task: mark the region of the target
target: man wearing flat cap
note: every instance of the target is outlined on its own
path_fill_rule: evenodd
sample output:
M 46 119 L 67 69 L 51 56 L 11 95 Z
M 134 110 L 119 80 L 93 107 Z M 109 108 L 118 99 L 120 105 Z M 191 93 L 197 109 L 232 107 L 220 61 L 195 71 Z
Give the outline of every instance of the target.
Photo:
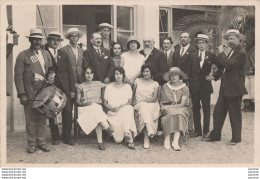
M 221 83 L 220 87 L 219 96 L 214 110 L 213 119 L 213 129 L 210 134 L 210 135 L 204 140 L 208 142 L 217 141 L 221 141 L 221 131 L 223 127 L 227 112 L 229 112 L 229 115 L 232 132 L 232 136 L 231 140 L 228 144 L 233 146 L 240 142 L 241 142 L 242 118 L 241 109 L 241 102 L 243 94 L 244 95 L 248 93 L 245 87 L 245 67 L 247 63 L 248 59 L 245 49 L 241 45 L 241 41 L 245 38 L 238 30 L 234 29 L 230 29 L 223 37 L 228 43 L 228 48 L 223 49 L 223 45 L 219 46 L 218 49 L 219 53 L 218 58 L 219 62 L 224 66 L 224 72 L 221 78 Z
M 99 26 L 102 39 L 102 45 L 100 45 L 110 51 L 110 48 L 111 50 L 113 44 L 115 43 L 114 41 L 110 39 L 111 31 L 114 27 L 111 25 L 107 23 L 101 23 Z
M 60 89 L 60 90 L 66 94 L 67 98 L 71 98 L 76 91 L 75 85 L 75 81 L 71 65 L 68 57 L 66 53 L 62 53 L 58 48 L 60 41 L 64 41 L 63 40 L 60 33 L 56 31 L 51 31 L 48 36 L 47 38 L 48 46 L 46 50 L 50 53 L 55 73 L 54 85 Z M 50 128 L 52 136 L 52 141 L 53 145 L 58 145 L 60 139 L 58 127 L 53 118 L 49 119 Z M 62 124 L 62 128 L 66 129 L 66 116 L 68 112 L 67 111 L 70 104 L 69 102 L 68 102 L 62 112 L 62 117 L 63 119 Z
M 40 29 L 30 29 L 30 36 L 26 36 L 30 42 L 30 48 L 26 50 L 19 53 L 16 59 L 15 68 L 14 80 L 18 94 L 18 98 L 20 98 L 20 103 L 24 106 L 24 110 L 26 121 L 26 131 L 28 142 L 27 153 L 33 153 L 36 151 L 36 147 L 45 152 L 49 152 L 50 150 L 46 144 L 46 117 L 31 106 L 37 94 L 45 85 L 45 80 L 53 84 L 54 76 L 54 72 L 52 68 L 52 62 L 51 57 L 48 52 L 42 49 L 41 48 L 42 39 L 45 39 Z
M 60 53 L 62 58 L 65 57 L 67 61 L 70 65 L 72 70 L 72 73 L 64 71 L 65 67 L 62 71 L 60 71 L 61 75 L 69 75 L 68 79 L 71 79 L 70 75 L 73 74 L 74 82 L 74 86 L 71 81 L 69 82 L 70 90 L 66 91 L 65 86 L 64 89 L 63 89 L 68 96 L 67 97 L 67 101 L 66 105 L 63 110 L 62 117 L 63 128 L 62 129 L 62 134 L 65 144 L 71 145 L 75 145 L 74 140 L 73 142 L 71 134 L 72 124 L 72 113 L 73 105 L 75 98 L 75 91 L 76 93 L 75 87 L 76 87 L 84 81 L 84 77 L 82 69 L 83 65 L 83 51 L 77 44 L 79 40 L 83 35 L 83 33 L 77 28 L 74 27 L 67 30 L 69 31 L 65 34 L 65 38 L 69 40 L 69 44 L 65 46 L 60 49 Z
M 192 62 L 192 71 L 191 69 L 189 88 L 191 93 L 193 113 L 194 124 L 195 132 L 189 137 L 194 137 L 203 136 L 203 139 L 207 137 L 209 133 L 210 119 L 210 97 L 213 92 L 213 88 L 211 83 L 211 79 L 217 81 L 223 73 L 223 67 L 217 60 L 216 55 L 208 51 L 207 49 L 209 41 L 209 37 L 204 34 L 198 34 L 195 39 L 198 47 L 198 52 L 194 54 L 195 56 Z M 201 103 L 203 108 L 203 131 L 201 125 L 201 113 L 200 115 Z M 211 70 L 214 63 L 218 69 L 212 76 L 211 74 Z

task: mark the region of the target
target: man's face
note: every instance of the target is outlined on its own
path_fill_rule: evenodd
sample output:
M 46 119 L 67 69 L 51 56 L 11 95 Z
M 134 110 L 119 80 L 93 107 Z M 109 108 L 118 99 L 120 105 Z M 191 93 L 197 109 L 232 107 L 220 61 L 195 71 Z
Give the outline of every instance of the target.
M 200 51 L 202 51 L 206 50 L 208 43 L 206 41 L 202 40 L 198 40 L 197 42 L 197 46 Z
M 75 33 L 69 35 L 69 39 L 70 43 L 76 45 L 79 39 L 79 34 Z
M 180 42 L 183 47 L 189 44 L 191 40 L 189 34 L 187 33 L 182 33 L 180 38 Z
M 109 39 L 110 37 L 111 29 L 107 27 L 103 27 L 101 31 L 101 34 L 104 39 Z
M 163 50 L 167 51 L 171 48 L 171 44 L 170 40 L 166 39 L 163 41 Z
M 144 48 L 147 48 L 152 49 L 154 46 L 154 40 L 150 38 L 145 38 L 143 41 Z
M 49 38 L 48 40 L 48 44 L 50 48 L 55 49 L 57 49 L 60 43 L 60 40 L 55 38 Z
M 100 47 L 102 43 L 102 39 L 100 34 L 95 33 L 94 35 L 93 33 L 93 39 L 91 39 L 92 44 L 97 47 Z
M 235 35 L 229 35 L 228 38 L 227 42 L 228 40 L 228 46 L 233 49 L 239 45 L 240 41 L 240 39 Z
M 31 46 L 32 49 L 35 50 L 39 50 L 41 47 L 42 39 L 40 38 L 30 38 Z

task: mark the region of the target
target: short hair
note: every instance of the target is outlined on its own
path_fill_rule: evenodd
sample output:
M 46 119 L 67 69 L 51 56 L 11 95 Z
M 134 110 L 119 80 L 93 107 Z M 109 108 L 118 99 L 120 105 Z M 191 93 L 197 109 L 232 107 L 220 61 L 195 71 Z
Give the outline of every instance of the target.
M 113 49 L 116 44 L 119 44 L 121 48 L 121 53 L 123 50 L 122 44 L 118 42 L 114 42 L 112 45 L 111 50 L 110 48 L 110 53 L 113 58 L 115 55 Z
M 151 64 L 147 63 L 149 64 L 146 64 L 142 65 L 141 69 L 141 73 L 142 75 L 144 71 L 147 67 L 150 71 L 151 75 L 152 78 L 154 74 Z
M 102 35 L 100 33 L 96 32 L 95 32 L 91 34 L 91 39 L 93 39 L 94 38 L 94 34 Z
M 169 40 L 172 45 L 173 43 L 172 38 L 170 37 L 165 37 L 162 42 L 164 42 L 164 40 Z
M 94 68 L 91 66 L 87 66 L 85 69 L 85 74 L 88 68 L 89 69 L 90 69 L 92 74 L 93 72 L 94 74 Z
M 185 31 L 181 33 L 181 35 L 185 33 L 186 33 L 190 36 L 188 37 L 191 38 L 190 33 Z
M 125 71 L 123 67 L 115 67 L 115 72 L 117 71 L 121 73 L 122 75 L 123 73 L 123 80 L 125 77 Z M 115 75 L 115 73 L 113 74 Z

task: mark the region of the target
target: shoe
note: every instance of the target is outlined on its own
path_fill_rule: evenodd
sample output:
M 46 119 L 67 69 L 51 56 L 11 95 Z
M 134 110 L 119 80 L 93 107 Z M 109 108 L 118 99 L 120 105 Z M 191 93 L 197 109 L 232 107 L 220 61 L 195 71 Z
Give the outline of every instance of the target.
M 130 139 L 130 134 L 128 133 L 124 133 L 124 139 L 127 141 L 131 140 Z
M 75 142 L 71 139 L 67 141 L 65 141 L 65 144 L 72 145 L 70 146 L 75 146 Z
M 98 146 L 99 150 L 105 150 L 104 144 L 102 143 L 98 143 Z
M 190 138 L 194 138 L 197 137 L 202 136 L 202 133 L 200 132 L 195 132 L 190 134 Z
M 172 144 L 173 150 L 176 151 L 181 151 L 181 149 L 179 145 L 177 143 L 176 145 Z
M 207 138 L 209 136 L 209 132 L 205 133 L 202 135 L 202 138 Z
M 143 145 L 144 149 L 149 149 L 150 147 L 150 143 L 144 143 L 144 147 Z
M 36 151 L 36 147 L 34 146 L 28 146 L 27 151 L 29 153 L 34 153 Z
M 128 148 L 134 150 L 135 150 L 135 144 L 133 143 L 128 143 Z
M 56 140 L 57 141 L 52 141 L 52 144 L 55 145 L 59 145 L 60 143 L 60 141 Z
M 205 138 L 200 139 L 202 140 L 201 141 L 209 142 L 220 141 L 220 139 L 214 139 L 209 136 Z
M 170 149 L 171 148 L 170 141 L 164 141 L 164 148 L 166 149 Z
M 227 143 L 227 145 L 234 146 L 235 146 L 240 142 L 233 142 L 231 141 Z
M 46 144 L 42 144 L 44 145 L 39 145 L 38 148 L 43 151 L 46 152 L 50 152 L 50 150 Z

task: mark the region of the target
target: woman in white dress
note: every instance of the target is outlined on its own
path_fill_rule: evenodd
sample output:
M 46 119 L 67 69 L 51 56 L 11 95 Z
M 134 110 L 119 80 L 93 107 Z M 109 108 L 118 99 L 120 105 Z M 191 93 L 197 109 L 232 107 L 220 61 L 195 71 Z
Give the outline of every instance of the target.
M 87 67 L 86 70 L 85 75 L 86 81 L 79 85 L 77 89 L 77 98 L 78 114 L 78 122 L 84 132 L 88 135 L 91 131 L 95 129 L 96 131 L 98 143 L 98 148 L 101 150 L 105 150 L 104 143 L 103 145 L 102 138 L 102 128 L 106 130 L 107 130 L 108 133 L 112 133 L 113 131 L 109 126 L 107 119 L 107 115 L 104 112 L 101 105 L 102 104 L 101 95 L 101 89 L 105 87 L 106 85 L 99 81 L 92 81 L 93 77 L 93 68 L 91 67 Z
M 140 77 L 141 75 L 140 71 L 141 67 L 145 62 L 145 57 L 138 52 L 139 47 L 140 49 L 140 44 L 136 37 L 132 36 L 130 36 L 127 43 L 127 48 L 128 46 L 129 51 L 124 53 L 121 55 L 123 59 L 122 62 L 121 66 L 125 69 L 126 77 L 125 79 L 127 83 L 128 83 L 132 86 L 136 78 Z
M 106 86 L 104 97 L 104 105 L 105 107 L 108 111 L 107 116 L 108 114 L 108 121 L 114 131 L 112 134 L 115 142 L 117 143 L 121 143 L 124 138 L 128 143 L 128 147 L 131 149 L 135 149 L 135 146 L 133 142 L 133 138 L 137 135 L 136 127 L 134 119 L 134 111 L 132 105 L 131 107 L 132 99 L 132 90 L 130 85 L 129 84 L 125 84 L 123 83 L 123 79 L 125 75 L 125 70 L 121 67 L 116 67 L 115 70 L 115 81 Z
M 136 112 L 136 121 L 138 133 L 141 133 L 144 129 L 144 148 L 147 149 L 150 147 L 149 137 L 152 138 L 156 134 L 158 125 L 158 120 L 160 113 L 160 108 L 158 100 L 159 84 L 155 81 L 152 78 L 152 67 L 146 64 L 141 67 L 142 78 L 138 78 L 135 80 L 134 87 L 134 92 L 135 96 L 134 103 L 134 108 Z

